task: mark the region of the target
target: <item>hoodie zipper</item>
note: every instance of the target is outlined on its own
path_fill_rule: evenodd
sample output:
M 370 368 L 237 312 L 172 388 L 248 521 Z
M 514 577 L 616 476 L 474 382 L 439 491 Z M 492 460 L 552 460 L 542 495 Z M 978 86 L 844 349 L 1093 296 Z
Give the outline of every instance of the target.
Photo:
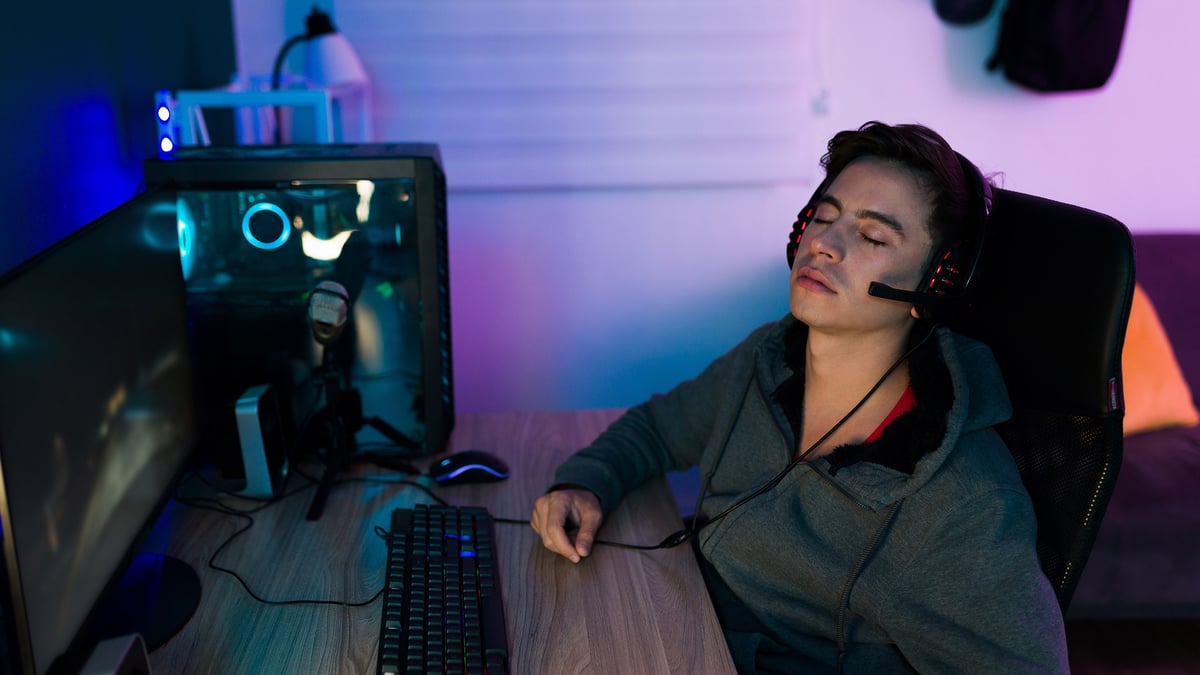
M 846 651 L 845 640 L 845 633 L 846 613 L 848 609 L 850 592 L 862 569 L 871 555 L 879 546 L 884 534 L 895 517 L 903 498 L 890 506 L 882 522 L 876 529 L 872 538 L 857 560 L 843 587 L 839 597 L 839 602 L 835 616 L 835 640 L 837 648 L 837 672 L 841 673 L 843 669 L 843 662 Z

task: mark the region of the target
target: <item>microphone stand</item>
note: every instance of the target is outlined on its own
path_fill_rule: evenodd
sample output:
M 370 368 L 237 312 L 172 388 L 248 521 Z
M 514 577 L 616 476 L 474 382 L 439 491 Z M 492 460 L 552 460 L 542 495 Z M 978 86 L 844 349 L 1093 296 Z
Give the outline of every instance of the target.
M 335 350 L 331 344 L 325 344 L 323 351 L 320 373 L 324 388 L 325 406 L 318 414 L 323 417 L 327 433 L 328 447 L 324 458 L 325 468 L 306 516 L 307 520 L 314 521 L 320 519 L 336 478 L 351 464 L 351 458 L 357 451 L 356 433 L 366 425 L 370 425 L 396 445 L 417 451 L 421 449 L 420 445 L 400 431 L 380 418 L 363 416 L 361 392 L 350 385 L 348 376 L 335 358 Z
M 318 414 L 323 416 L 329 444 L 324 460 L 325 468 L 306 516 L 307 520 L 314 521 L 320 518 L 336 477 L 348 466 L 350 456 L 356 451 L 356 442 L 353 433 L 349 430 L 342 412 L 344 391 L 342 383 L 343 375 L 335 362 L 331 345 L 324 345 L 321 370 L 326 405 Z

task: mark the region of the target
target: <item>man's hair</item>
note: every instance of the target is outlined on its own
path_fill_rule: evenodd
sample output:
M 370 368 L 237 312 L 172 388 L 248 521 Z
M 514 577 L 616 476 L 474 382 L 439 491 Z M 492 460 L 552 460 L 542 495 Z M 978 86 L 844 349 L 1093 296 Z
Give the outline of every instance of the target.
M 856 129 L 838 132 L 828 143 L 828 151 L 819 161 L 827 174 L 817 192 L 818 196 L 823 194 L 841 171 L 855 159 L 870 157 L 898 164 L 912 171 L 918 182 L 925 190 L 932 207 L 928 226 L 935 251 L 955 243 L 978 236 L 980 204 L 974 181 L 966 176 L 958 155 L 941 135 L 924 126 L 916 124 L 889 125 L 873 120 Z M 971 164 L 971 171 L 979 171 Z

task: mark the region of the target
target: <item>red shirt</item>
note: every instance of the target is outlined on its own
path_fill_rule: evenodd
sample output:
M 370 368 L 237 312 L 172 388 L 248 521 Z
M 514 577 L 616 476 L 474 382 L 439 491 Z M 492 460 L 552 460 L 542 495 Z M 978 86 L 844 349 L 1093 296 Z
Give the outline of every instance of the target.
M 889 425 L 897 418 L 914 408 L 916 403 L 911 383 L 906 388 L 893 408 L 881 423 L 870 435 L 863 443 L 868 443 L 878 440 L 885 428 Z M 793 459 L 799 454 L 797 453 L 793 455 Z
M 899 400 L 891 411 L 871 435 L 867 438 L 865 442 L 872 442 L 878 440 L 885 428 L 901 415 L 911 410 L 915 407 L 915 397 L 910 383 L 906 388 Z

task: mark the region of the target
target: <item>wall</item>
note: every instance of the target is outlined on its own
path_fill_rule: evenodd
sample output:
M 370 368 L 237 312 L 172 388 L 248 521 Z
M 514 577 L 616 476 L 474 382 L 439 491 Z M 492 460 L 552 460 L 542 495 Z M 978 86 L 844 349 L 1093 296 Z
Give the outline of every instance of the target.
M 831 92 L 830 115 L 813 119 L 815 138 L 824 138 L 855 120 L 876 116 L 888 120 L 915 119 L 933 126 L 987 171 L 1004 173 L 1004 186 L 1086 206 L 1115 216 L 1134 230 L 1200 229 L 1200 220 L 1175 196 L 1191 192 L 1191 169 L 1200 139 L 1186 129 L 1200 107 L 1199 53 L 1185 47 L 1200 16 L 1200 4 L 1185 0 L 1132 3 L 1121 56 L 1109 85 L 1100 91 L 1050 95 L 1025 92 L 980 67 L 990 56 L 999 19 L 999 5 L 987 23 L 966 29 L 941 26 L 926 2 L 902 0 L 847 4 L 870 4 L 877 20 L 859 27 L 850 8 L 827 2 L 823 31 L 829 44 L 824 61 Z M 886 26 L 904 26 L 903 34 Z M 865 54 L 860 45 L 871 45 Z
M 4 148 L 0 201 L 5 207 L 0 223 L 0 271 L 4 271 L 135 195 L 142 180 L 142 159 L 156 151 L 155 92 L 161 88 L 204 88 L 226 83 L 233 71 L 234 49 L 230 7 L 227 2 L 177 4 L 136 0 L 101 3 L 67 0 L 60 2 L 10 2 L 5 9 L 6 34 L 0 45 L 0 61 L 6 64 L 4 87 L 0 94 L 0 148 Z
M 787 311 L 783 242 L 796 210 L 812 191 L 824 142 L 834 132 L 872 119 L 926 122 L 1006 186 L 1105 211 L 1138 231 L 1200 228 L 1187 201 L 1200 140 L 1182 130 L 1200 105 L 1196 78 L 1200 57 L 1188 44 L 1187 27 L 1200 23 L 1200 5 L 1186 0 L 1133 3 L 1120 63 L 1109 85 L 1101 91 L 1049 96 L 1022 91 L 984 68 L 997 34 L 1001 1 L 987 20 L 966 28 L 942 24 L 927 0 L 883 0 L 740 3 L 732 0 L 664 4 L 677 15 L 640 9 L 634 0 L 568 3 L 590 21 L 545 0 L 510 0 L 501 7 L 514 17 L 531 16 L 537 30 L 521 31 L 521 22 L 478 0 L 438 3 L 339 0 L 325 7 L 359 50 L 375 84 L 375 126 L 381 139 L 440 142 L 450 183 L 451 281 L 458 407 L 464 411 L 629 405 L 692 374 L 757 325 Z M 623 108 L 593 134 L 582 121 L 597 93 L 566 76 L 544 77 L 546 60 L 608 82 L 609 92 L 630 100 L 640 76 L 686 61 L 689 30 L 700 31 L 708 55 L 694 56 L 695 68 L 670 71 L 680 86 L 655 85 L 667 108 Z M 293 0 L 239 0 L 234 6 L 240 60 L 246 69 L 267 69 L 282 37 L 299 32 L 310 3 Z M 683 84 L 707 86 L 704 98 L 728 102 L 748 95 L 738 75 L 778 94 L 789 128 L 763 104 L 722 126 L 710 100 L 696 116 L 680 106 L 674 123 L 655 116 L 687 96 Z M 682 180 L 657 168 L 658 157 L 627 153 L 629 180 L 610 170 L 613 144 L 695 138 L 677 156 Z M 743 146 L 731 140 L 739 130 L 759 142 L 773 132 L 779 143 L 761 143 L 764 169 L 747 162 Z M 528 118 L 492 114 L 516 100 L 528 107 Z M 579 56 L 603 52 L 609 38 L 614 73 L 603 72 L 603 61 Z M 545 44 L 544 59 L 529 55 L 531 39 Z M 662 37 L 662 52 L 647 48 L 646 35 Z M 734 20 L 748 11 L 765 14 L 756 21 Z M 625 20 L 598 19 L 597 6 Z M 546 109 L 582 111 L 549 118 Z M 630 44 L 644 60 L 629 61 Z

